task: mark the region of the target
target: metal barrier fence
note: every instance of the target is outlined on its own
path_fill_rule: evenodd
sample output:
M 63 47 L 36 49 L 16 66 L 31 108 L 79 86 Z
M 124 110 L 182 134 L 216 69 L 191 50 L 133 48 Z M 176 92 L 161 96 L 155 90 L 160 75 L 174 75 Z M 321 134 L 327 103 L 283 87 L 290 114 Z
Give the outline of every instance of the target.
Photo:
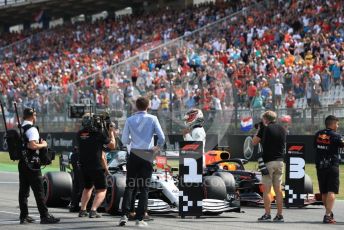
M 0 0 L 0 7 L 3 6 L 7 6 L 14 5 L 19 3 L 30 2 L 27 0 Z
M 324 127 L 324 121 L 327 115 L 334 115 L 340 118 L 340 125 L 339 132 L 344 132 L 344 107 L 325 107 L 321 108 L 312 108 L 288 110 L 289 109 L 277 109 L 276 112 L 278 115 L 278 121 L 288 129 L 290 135 L 304 135 L 313 134 L 318 130 Z M 240 126 L 241 119 L 247 117 L 253 117 L 253 123 L 259 122 L 261 115 L 265 110 L 233 109 L 235 110 L 209 111 L 204 111 L 205 123 L 205 127 L 208 134 L 251 134 L 255 133 L 254 127 L 250 132 L 245 132 L 241 131 Z M 78 130 L 81 122 L 80 119 L 70 119 L 66 113 L 46 115 L 37 114 L 37 124 L 42 132 L 73 132 Z M 167 110 L 152 114 L 157 115 L 163 129 L 166 134 L 181 134 L 181 130 L 185 127 L 182 119 L 186 111 L 185 110 L 171 111 Z M 11 129 L 16 126 L 16 121 L 15 114 L 11 113 L 6 114 L 7 123 Z M 115 119 L 119 121 L 120 130 L 123 128 L 127 114 L 125 111 L 122 117 L 118 118 L 112 116 L 113 121 Z M 290 115 L 292 119 L 290 123 L 284 123 L 279 120 L 285 115 Z M 2 120 L 0 127 L 1 130 L 4 130 L 4 125 Z

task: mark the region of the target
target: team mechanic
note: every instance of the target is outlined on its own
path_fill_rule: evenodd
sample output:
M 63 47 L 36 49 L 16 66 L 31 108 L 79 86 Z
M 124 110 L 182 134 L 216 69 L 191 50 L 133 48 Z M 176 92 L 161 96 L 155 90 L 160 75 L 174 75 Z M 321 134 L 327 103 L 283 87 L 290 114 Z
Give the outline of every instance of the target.
M 20 224 L 34 223 L 32 222 L 36 221 L 28 215 L 28 198 L 30 194 L 30 186 L 32 189 L 34 194 L 38 209 L 40 214 L 41 224 L 53 224 L 57 223 L 61 220 L 53 216 L 48 213 L 48 209 L 44 202 L 43 182 L 41 169 L 40 168 L 39 157 L 37 152 L 41 149 L 47 148 L 47 142 L 40 139 L 38 129 L 34 125 L 36 121 L 36 113 L 34 109 L 30 108 L 25 108 L 23 112 L 23 122 L 22 127 L 24 135 L 24 141 L 26 148 L 27 160 L 22 157 L 19 161 L 18 165 L 19 175 L 19 196 L 20 218 Z
M 342 136 L 336 132 L 339 126 L 339 121 L 337 117 L 331 115 L 325 118 L 325 125 L 326 129 L 320 130 L 315 134 L 314 147 L 316 151 L 316 164 L 317 174 L 319 185 L 319 189 L 322 196 L 322 200 L 326 210 L 323 220 L 323 223 L 334 224 L 336 223 L 332 210 L 334 206 L 335 200 L 335 194 L 338 194 L 340 181 L 339 180 L 339 148 L 344 147 L 344 140 Z
M 81 199 L 81 206 L 79 214 L 79 217 L 99 218 L 102 216 L 97 213 L 97 209 L 104 200 L 106 192 L 106 177 L 109 173 L 106 158 L 103 149 L 104 144 L 110 149 L 114 149 L 116 144 L 113 127 L 109 127 L 108 134 L 105 133 L 101 130 L 97 130 L 92 127 L 92 120 L 90 115 L 86 114 L 83 118 L 82 123 L 82 129 L 77 133 L 77 138 L 79 149 L 81 170 L 83 175 L 84 187 Z M 86 210 L 87 205 L 92 194 L 93 186 L 96 192 L 89 215 Z
M 282 214 L 283 200 L 283 195 L 281 187 L 284 164 L 283 160 L 284 160 L 286 140 L 286 130 L 280 125 L 275 123 L 277 116 L 275 112 L 271 111 L 266 111 L 262 117 L 263 127 L 260 127 L 257 134 L 253 139 L 253 144 L 256 145 L 261 142 L 263 150 L 262 157 L 268 171 L 268 174 L 262 176 L 262 182 L 264 186 L 263 198 L 264 202 L 265 214 L 257 220 L 261 222 L 267 221 L 271 221 L 271 202 L 270 195 L 271 187 L 273 186 L 276 196 L 277 214 L 273 220 L 275 222 L 285 222 Z

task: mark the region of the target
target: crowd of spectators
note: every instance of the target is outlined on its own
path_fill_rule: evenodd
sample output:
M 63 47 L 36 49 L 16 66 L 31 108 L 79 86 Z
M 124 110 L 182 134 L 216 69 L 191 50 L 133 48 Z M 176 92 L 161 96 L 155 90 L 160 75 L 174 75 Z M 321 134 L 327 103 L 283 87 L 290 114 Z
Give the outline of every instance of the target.
M 24 44 L 19 42 L 2 50 L 2 57 L 0 65 L 1 72 L 0 76 L 2 96 L 7 96 L 8 101 L 21 100 L 34 106 L 41 106 L 48 102 L 45 94 L 55 91 L 67 92 L 69 84 L 94 73 L 101 72 L 96 77 L 97 84 L 103 81 L 107 76 L 113 80 L 114 76 L 111 71 L 107 71 L 109 67 L 140 52 L 142 47 L 151 47 L 189 33 L 196 29 L 230 14 L 232 11 L 227 7 L 207 5 L 180 10 L 166 10 L 138 16 L 134 15 L 118 19 L 110 18 L 95 23 L 83 22 L 66 25 L 40 33 L 36 36 L 32 36 L 24 40 Z M 16 37 L 24 38 L 16 34 L 8 38 L 12 43 Z M 105 93 L 98 90 L 99 95 Z M 37 93 L 41 96 L 38 100 Z M 92 90 L 91 94 L 97 93 Z
M 79 102 L 83 99 L 93 100 L 99 107 L 109 107 L 119 110 L 127 109 L 130 113 L 132 99 L 138 95 L 146 95 L 154 99 L 154 110 L 168 111 L 171 105 L 175 112 L 194 107 L 199 107 L 206 111 L 229 110 L 236 105 L 240 108 L 266 109 L 295 107 L 295 99 L 306 98 L 309 106 L 321 106 L 320 99 L 322 93 L 344 84 L 344 2 L 340 0 L 330 1 L 312 0 L 268 1 L 265 6 L 246 8 L 254 1 L 242 1 L 238 9 L 245 8 L 241 13 L 201 31 L 192 33 L 196 29 L 230 15 L 234 10 L 225 3 L 218 5 L 208 5 L 179 10 L 167 10 L 148 15 L 127 17 L 120 20 L 109 19 L 93 24 L 85 23 L 64 26 L 41 34 L 39 38 L 33 39 L 26 50 L 10 50 L 0 63 L 1 73 L 0 78 L 2 95 L 8 102 L 17 101 L 26 106 L 32 106 L 44 112 L 49 110 L 64 112 L 69 102 Z M 142 51 L 144 47 L 149 47 L 169 41 L 182 35 L 186 36 L 184 44 L 171 48 L 163 48 L 146 58 L 141 58 L 123 72 L 109 67 Z M 86 81 L 80 79 L 97 72 L 93 78 Z M 76 85 L 69 83 L 79 81 Z M 59 93 L 52 94 L 51 90 Z M 55 96 L 46 96 L 48 93 Z

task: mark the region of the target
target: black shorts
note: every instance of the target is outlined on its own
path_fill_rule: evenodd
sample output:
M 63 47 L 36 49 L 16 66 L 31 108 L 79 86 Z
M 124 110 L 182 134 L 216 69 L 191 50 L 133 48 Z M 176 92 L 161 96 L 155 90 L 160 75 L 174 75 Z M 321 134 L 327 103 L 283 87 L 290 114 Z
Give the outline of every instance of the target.
M 97 170 L 92 170 L 82 169 L 84 182 L 84 187 L 88 189 L 92 188 L 94 186 L 96 190 L 102 189 L 106 189 L 107 188 L 106 184 L 106 180 L 105 171 L 101 169 Z
M 339 177 L 339 167 L 330 167 L 332 168 L 324 169 L 318 169 L 317 172 L 320 193 L 325 193 L 332 192 L 336 194 L 338 194 L 339 190 L 339 184 L 340 186 Z

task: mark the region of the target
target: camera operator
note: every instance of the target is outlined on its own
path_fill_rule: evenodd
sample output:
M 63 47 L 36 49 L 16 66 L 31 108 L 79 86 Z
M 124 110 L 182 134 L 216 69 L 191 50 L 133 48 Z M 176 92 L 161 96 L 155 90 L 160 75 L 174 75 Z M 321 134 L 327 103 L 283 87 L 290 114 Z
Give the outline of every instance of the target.
M 253 139 L 253 144 L 256 145 L 261 142 L 263 151 L 262 156 L 263 161 L 266 165 L 268 172 L 264 173 L 262 170 L 262 182 L 264 186 L 264 190 L 263 194 L 265 213 L 262 217 L 258 218 L 258 221 L 271 221 L 271 202 L 270 195 L 271 187 L 273 186 L 276 196 L 277 210 L 277 214 L 273 221 L 276 222 L 285 222 L 282 214 L 283 196 L 281 187 L 284 163 L 283 161 L 284 159 L 286 140 L 286 132 L 284 128 L 280 125 L 275 123 L 277 116 L 275 112 L 271 111 L 267 111 L 263 114 L 262 119 L 263 125 L 260 125 L 259 129 L 257 133 Z
M 84 181 L 84 188 L 81 199 L 81 206 L 79 214 L 79 217 L 99 218 L 102 216 L 97 213 L 97 209 L 104 200 L 106 192 L 106 175 L 109 175 L 105 154 L 103 150 L 104 145 L 111 149 L 114 149 L 116 144 L 113 127 L 109 127 L 107 135 L 102 127 L 96 127 L 95 118 L 90 116 L 89 114 L 83 115 L 82 125 L 82 129 L 78 132 L 77 137 L 80 155 L 80 163 Z M 96 192 L 89 215 L 86 210 L 87 205 L 92 194 L 93 186 Z
M 148 186 L 152 175 L 153 167 L 152 165 L 155 155 L 163 145 L 165 141 L 165 137 L 162 130 L 159 122 L 156 116 L 154 116 L 146 113 L 150 103 L 147 98 L 139 97 L 136 101 L 136 105 L 138 112 L 128 118 L 125 124 L 122 136 L 122 141 L 124 145 L 130 145 L 131 149 L 127 164 L 127 179 L 122 208 L 123 215 L 120 220 L 119 225 L 123 226 L 127 223 L 131 205 L 132 194 L 136 186 L 140 192 L 138 208 L 136 214 L 136 226 L 147 226 L 147 223 L 143 219 L 148 200 Z M 158 139 L 158 146 L 154 146 L 154 140 L 153 135 L 157 133 Z
M 319 189 L 322 196 L 322 200 L 326 210 L 323 220 L 323 223 L 330 224 L 336 224 L 332 210 L 334 206 L 335 200 L 335 194 L 338 194 L 340 181 L 339 180 L 339 148 L 344 147 L 344 140 L 342 136 L 336 132 L 339 126 L 339 121 L 337 117 L 331 115 L 325 118 L 325 123 L 326 129 L 320 130 L 315 134 L 314 147 L 316 151 L 316 164 L 317 174 L 319 185 Z
M 44 202 L 44 195 L 42 173 L 40 167 L 39 159 L 37 151 L 41 149 L 47 148 L 47 142 L 43 140 L 40 143 L 40 138 L 38 130 L 34 125 L 36 121 L 36 113 L 34 109 L 30 108 L 25 108 L 23 112 L 23 120 L 22 126 L 24 137 L 24 141 L 26 148 L 26 157 L 22 157 L 18 164 L 19 176 L 19 196 L 20 218 L 20 224 L 34 223 L 32 222 L 36 221 L 28 215 L 28 199 L 30 192 L 30 187 L 32 188 L 36 201 L 38 209 L 40 214 L 41 224 L 53 224 L 57 223 L 61 220 L 53 216 L 48 213 L 48 209 Z

